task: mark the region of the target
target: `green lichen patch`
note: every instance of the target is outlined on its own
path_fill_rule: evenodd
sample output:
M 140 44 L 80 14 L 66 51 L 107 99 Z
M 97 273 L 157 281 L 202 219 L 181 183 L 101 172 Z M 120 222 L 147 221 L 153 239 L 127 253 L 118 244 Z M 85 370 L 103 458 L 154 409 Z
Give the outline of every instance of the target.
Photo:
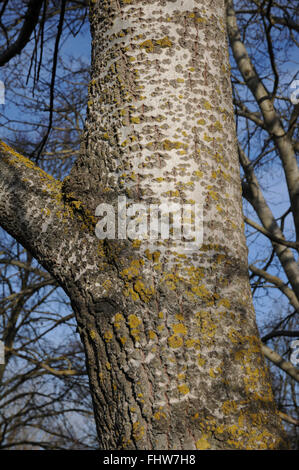
M 165 36 L 165 37 L 157 39 L 148 39 L 138 44 L 140 49 L 144 49 L 147 53 L 153 53 L 156 47 L 165 48 L 173 47 L 172 46 L 172 41 L 167 37 L 169 36 Z

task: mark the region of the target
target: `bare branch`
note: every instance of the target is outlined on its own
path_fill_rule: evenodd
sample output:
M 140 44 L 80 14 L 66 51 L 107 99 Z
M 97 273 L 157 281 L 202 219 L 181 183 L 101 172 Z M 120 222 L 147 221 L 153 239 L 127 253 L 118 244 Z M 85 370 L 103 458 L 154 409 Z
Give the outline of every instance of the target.
M 269 273 L 265 270 L 257 268 L 257 267 L 252 264 L 249 267 L 250 271 L 256 275 L 262 277 L 273 284 L 274 285 L 286 296 L 295 309 L 299 312 L 299 302 L 293 290 L 286 285 L 281 279 L 276 276 L 274 276 Z
M 288 187 L 296 229 L 297 237 L 299 240 L 299 171 L 292 142 L 288 135 L 285 131 L 272 102 L 271 96 L 264 85 L 251 61 L 245 46 L 242 41 L 232 0 L 227 0 L 227 25 L 229 38 L 234 57 L 240 72 L 257 103 L 262 113 L 265 125 L 269 133 L 275 141 L 284 170 Z
M 296 426 L 299 426 L 299 420 L 297 420 L 291 416 L 288 415 L 280 411 L 279 410 L 279 414 L 281 418 L 281 419 L 287 422 Z
M 244 219 L 246 223 L 254 228 L 264 235 L 266 236 L 272 241 L 288 247 L 293 248 L 297 250 L 299 249 L 299 242 L 294 242 L 285 240 L 284 238 L 276 237 L 275 235 L 268 231 L 252 220 L 245 216 L 244 215 Z
M 298 382 L 299 382 L 299 370 L 295 368 L 291 362 L 285 360 L 276 352 L 267 346 L 263 344 L 262 346 L 262 350 L 266 358 L 268 359 L 282 370 L 287 373 L 287 374 Z
M 239 158 L 246 177 L 247 182 L 243 184 L 243 195 L 253 207 L 262 223 L 264 229 L 277 239 L 284 239 L 282 232 L 276 221 L 270 208 L 265 199 L 256 176 L 248 158 L 239 145 Z M 291 284 L 291 285 L 298 300 L 299 298 L 299 268 L 291 250 L 282 244 L 273 241 L 273 247 Z
M 262 338 L 262 341 L 265 342 L 275 337 L 282 337 L 280 336 L 289 337 L 299 337 L 299 331 L 295 331 L 277 330 L 279 331 L 274 331 L 266 335 Z
M 44 0 L 30 0 L 28 4 L 28 8 L 25 17 L 24 22 L 18 37 L 14 43 L 2 54 L 0 56 L 0 66 L 4 65 L 15 56 L 21 53 L 24 48 L 30 39 L 32 33 L 38 21 L 40 10 Z

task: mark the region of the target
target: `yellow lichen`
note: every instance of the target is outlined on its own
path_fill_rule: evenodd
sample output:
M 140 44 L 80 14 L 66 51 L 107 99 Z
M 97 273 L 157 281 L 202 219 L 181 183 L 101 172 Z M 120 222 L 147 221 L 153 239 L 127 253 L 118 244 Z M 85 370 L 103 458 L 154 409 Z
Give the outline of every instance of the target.
M 209 136 L 205 133 L 204 135 L 204 139 L 206 142 L 210 142 L 214 139 L 213 138 Z
M 152 40 L 147 40 L 139 44 L 139 48 L 144 49 L 145 49 L 147 53 L 155 51 L 154 50 L 154 42 L 153 44 Z
M 129 280 L 130 280 L 133 278 L 138 276 L 140 272 L 141 267 L 143 266 L 144 262 L 145 261 L 141 260 L 133 259 L 129 267 L 120 272 L 121 277 L 126 278 Z
M 132 433 L 135 440 L 141 440 L 144 435 L 144 426 L 142 426 L 138 421 L 134 423 L 133 424 L 133 429 Z
M 112 286 L 112 284 L 111 280 L 108 279 L 104 281 L 103 284 L 103 288 L 109 290 Z
M 177 320 L 182 322 L 183 320 L 184 322 L 184 316 L 181 314 L 176 314 L 175 317 Z
M 161 420 L 161 418 L 165 418 L 166 420 L 166 415 L 165 413 L 161 411 L 157 411 L 153 416 L 155 420 Z
M 211 110 L 212 109 L 212 105 L 207 101 L 205 101 L 204 104 L 204 108 L 207 110 Z
M 210 192 L 208 192 L 210 196 L 213 200 L 218 201 L 218 195 L 215 191 L 211 190 L 208 191 Z
M 156 334 L 153 330 L 149 330 L 148 335 L 150 339 L 151 340 L 157 339 L 156 338 Z
M 216 121 L 213 125 L 218 131 L 221 131 L 223 128 L 222 123 L 221 125 L 220 121 Z
M 201 367 L 205 365 L 206 361 L 204 358 L 202 358 L 200 354 L 198 354 L 197 359 L 197 363 L 199 367 Z
M 165 150 L 178 149 L 184 146 L 184 144 L 183 143 L 179 141 L 175 141 L 171 142 L 171 141 L 167 139 L 162 142 L 163 148 Z
M 179 336 L 175 334 L 168 338 L 168 343 L 171 348 L 175 349 L 181 347 L 183 344 L 183 339 Z
M 221 306 L 223 305 L 224 307 L 229 309 L 230 307 L 230 301 L 227 299 L 220 299 L 219 302 L 219 304 L 217 305 Z M 219 261 L 219 257 L 222 255 L 218 255 L 218 263 Z
M 130 328 L 136 328 L 142 323 L 141 321 L 136 315 L 133 314 L 129 315 L 128 320 L 128 321 Z
M 114 327 L 118 329 L 119 329 L 121 325 L 122 324 L 120 323 L 124 321 L 124 318 L 122 314 L 121 313 L 117 313 L 114 318 Z
M 140 280 L 139 280 L 134 283 L 134 289 L 138 294 L 141 300 L 145 301 L 143 302 L 148 302 L 153 294 L 154 293 L 154 289 L 151 285 L 149 288 L 145 287 L 144 283 Z
M 194 175 L 201 178 L 202 176 L 203 178 L 204 173 L 202 171 L 198 170 L 197 170 L 193 172 L 193 176 Z
M 132 116 L 130 119 L 131 123 L 138 124 L 141 122 L 140 119 L 140 117 L 136 116 Z
M 140 339 L 140 331 L 136 328 L 132 328 L 130 332 L 132 336 L 135 340 L 135 341 L 139 341 Z
M 94 330 L 90 330 L 90 337 L 94 340 L 95 339 L 97 335 L 95 331 Z
M 140 248 L 141 242 L 142 241 L 138 239 L 134 239 L 132 243 L 133 248 Z
M 176 324 L 171 325 L 171 329 L 172 328 L 175 335 L 181 334 L 183 335 L 187 334 L 187 329 L 184 324 L 180 323 Z
M 224 414 L 229 415 L 235 412 L 236 412 L 237 408 L 236 402 L 234 401 L 225 401 L 222 405 L 222 410 Z
M 197 440 L 196 444 L 196 448 L 199 450 L 207 450 L 207 449 L 211 448 L 211 446 L 208 440 L 208 436 L 209 437 L 207 434 L 203 434 L 201 438 Z
M 165 38 L 157 39 L 155 42 L 159 45 L 164 48 L 166 47 L 170 47 L 172 46 L 172 42 L 168 37 L 168 36 L 163 37 Z
M 106 342 L 110 342 L 112 340 L 113 336 L 113 335 L 112 331 L 108 330 L 106 332 L 105 330 L 104 337 L 104 338 Z
M 180 393 L 184 395 L 188 394 L 190 391 L 189 386 L 185 384 L 180 384 L 182 385 L 178 385 L 177 388 L 179 392 Z

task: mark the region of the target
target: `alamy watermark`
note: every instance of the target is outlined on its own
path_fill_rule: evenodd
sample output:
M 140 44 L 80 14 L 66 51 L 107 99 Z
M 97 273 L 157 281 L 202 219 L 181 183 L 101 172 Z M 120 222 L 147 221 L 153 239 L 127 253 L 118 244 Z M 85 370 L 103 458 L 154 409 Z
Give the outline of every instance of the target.
M 0 365 L 5 363 L 4 345 L 4 342 L 2 341 L 0 341 Z
M 5 86 L 3 82 L 3 81 L 0 80 L 0 104 L 5 104 Z
M 292 352 L 290 356 L 290 360 L 293 365 L 295 366 L 299 366 L 299 340 L 295 340 L 293 341 L 292 341 L 290 346 L 292 350 Z
M 292 104 L 297 105 L 299 102 L 299 80 L 295 80 L 290 84 L 290 88 L 295 90 L 293 91 L 292 91 L 290 95 L 290 99 L 292 103 Z
M 125 196 L 119 196 L 116 208 L 113 204 L 103 203 L 97 206 L 95 213 L 96 216 L 101 218 L 96 225 L 95 231 L 97 238 L 102 239 L 139 240 L 145 242 L 147 249 L 151 245 L 157 248 L 157 243 L 161 245 L 162 251 L 165 246 L 169 247 L 170 244 L 177 248 L 180 246 L 185 251 L 191 251 L 198 250 L 201 246 L 203 242 L 203 207 L 201 203 L 185 204 L 166 202 L 158 204 L 132 203 L 128 202 Z

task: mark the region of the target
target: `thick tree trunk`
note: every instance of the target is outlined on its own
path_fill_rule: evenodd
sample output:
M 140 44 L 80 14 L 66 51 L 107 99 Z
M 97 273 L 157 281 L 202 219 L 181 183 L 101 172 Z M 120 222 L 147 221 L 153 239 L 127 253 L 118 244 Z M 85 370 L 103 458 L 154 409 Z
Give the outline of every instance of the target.
M 2 143 L 0 165 L 4 175 L 0 192 L 1 224 L 33 253 L 58 280 L 71 299 L 84 347 L 101 449 L 275 449 L 285 447 L 284 435 L 274 402 L 256 326 L 248 278 L 247 251 L 243 230 L 240 181 L 230 83 L 224 1 L 184 0 L 165 1 L 104 0 L 93 2 L 90 15 L 93 40 L 91 81 L 89 93 L 88 114 L 81 155 L 63 184 L 54 182 Z M 188 250 L 183 240 L 99 240 L 95 234 L 95 210 L 99 203 L 110 203 L 116 210 L 119 196 L 126 197 L 129 203 L 158 204 L 196 204 L 203 207 L 203 242 Z

